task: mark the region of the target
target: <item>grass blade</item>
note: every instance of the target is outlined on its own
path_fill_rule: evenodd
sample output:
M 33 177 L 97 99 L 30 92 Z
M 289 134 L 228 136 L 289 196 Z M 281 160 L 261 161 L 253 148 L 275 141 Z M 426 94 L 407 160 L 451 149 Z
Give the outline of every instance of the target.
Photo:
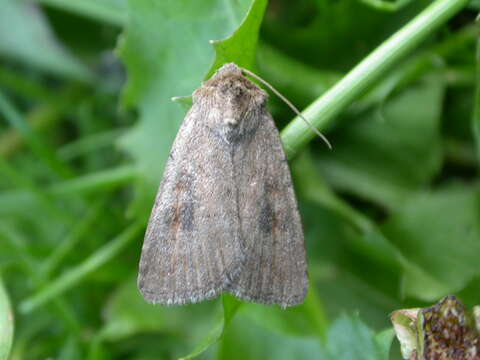
M 13 331 L 14 327 L 13 322 L 13 313 L 11 309 L 10 303 L 5 289 L 1 280 L 0 281 L 0 360 L 8 360 L 13 338 Z
M 32 150 L 42 161 L 61 177 L 66 178 L 71 177 L 73 174 L 72 170 L 56 156 L 55 152 L 44 142 L 25 120 L 9 100 L 0 91 L 0 111 L 12 127 L 16 128 L 19 133 L 23 136 Z
M 136 222 L 131 225 L 122 233 L 98 250 L 82 263 L 78 265 L 51 282 L 37 293 L 20 303 L 19 309 L 23 313 L 29 313 L 74 286 L 91 273 L 112 259 L 122 251 L 129 242 L 136 238 L 144 227 L 144 222 Z

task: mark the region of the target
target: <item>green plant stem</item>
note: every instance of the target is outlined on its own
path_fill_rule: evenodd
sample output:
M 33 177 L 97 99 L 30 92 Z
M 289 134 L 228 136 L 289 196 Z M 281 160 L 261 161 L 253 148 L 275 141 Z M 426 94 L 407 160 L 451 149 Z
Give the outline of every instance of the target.
M 370 86 L 371 86 L 395 64 L 411 51 L 429 35 L 468 4 L 468 0 L 437 0 L 428 7 L 376 49 L 328 91 L 304 110 L 302 114 L 316 127 L 321 130 L 326 128 L 337 115 L 349 105 Z M 315 135 L 303 120 L 297 115 L 282 132 L 282 137 L 288 158 L 294 156 L 300 148 L 309 142 Z
M 476 67 L 477 65 L 476 74 L 476 90 L 474 100 L 474 107 L 472 119 L 472 126 L 475 140 L 477 157 L 477 161 L 480 161 L 480 38 L 479 36 L 477 41 L 476 62 Z M 477 20 L 477 34 L 480 34 L 480 14 Z

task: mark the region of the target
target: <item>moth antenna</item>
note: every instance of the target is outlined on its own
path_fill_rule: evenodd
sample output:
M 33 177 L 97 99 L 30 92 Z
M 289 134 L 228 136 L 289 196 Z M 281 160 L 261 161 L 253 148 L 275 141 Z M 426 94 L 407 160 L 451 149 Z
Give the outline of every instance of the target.
M 242 72 L 250 76 L 259 81 L 266 86 L 277 96 L 289 106 L 294 112 L 298 116 L 322 139 L 326 144 L 331 151 L 332 149 L 331 144 L 325 136 L 305 118 L 297 108 L 284 96 L 270 84 L 265 80 L 260 77 L 247 69 L 241 68 Z

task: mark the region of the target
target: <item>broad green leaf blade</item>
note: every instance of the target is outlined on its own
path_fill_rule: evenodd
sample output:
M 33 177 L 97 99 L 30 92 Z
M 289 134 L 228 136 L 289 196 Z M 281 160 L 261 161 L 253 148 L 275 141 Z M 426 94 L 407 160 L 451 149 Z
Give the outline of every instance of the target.
M 118 288 L 110 299 L 105 310 L 105 322 L 101 331 L 100 339 L 110 341 L 119 341 L 142 332 L 146 333 L 153 331 L 165 331 L 168 329 L 164 307 L 150 305 L 142 298 L 137 288 L 136 275 L 130 279 L 122 286 Z M 177 323 L 182 321 L 177 319 Z
M 206 335 L 204 339 L 199 342 L 192 351 L 191 353 L 181 358 L 180 360 L 192 359 L 203 353 L 211 346 L 219 341 L 230 324 L 237 311 L 242 304 L 242 302 L 238 301 L 232 296 L 226 294 L 222 296 L 223 304 L 223 314 L 212 328 L 210 332 Z
M 320 154 L 320 167 L 327 180 L 337 188 L 392 208 L 399 206 L 410 194 L 422 188 L 430 182 L 440 169 L 442 156 L 439 129 L 439 124 L 443 94 L 443 84 L 436 78 L 425 80 L 392 98 L 380 109 L 370 111 L 359 119 L 346 123 L 339 131 L 339 135 L 330 137 L 336 151 Z
M 395 332 L 393 328 L 388 328 L 380 332 L 375 335 L 375 340 L 377 344 L 379 351 L 379 359 L 389 359 L 389 355 L 391 346 L 395 335 Z
M 427 273 L 417 264 L 406 258 L 396 246 L 382 232 L 380 227 L 373 221 L 353 207 L 330 190 L 314 167 L 312 156 L 308 151 L 295 159 L 292 169 L 300 195 L 311 201 L 318 203 L 336 213 L 350 223 L 357 230 L 355 235 L 346 237 L 345 242 L 349 250 L 354 250 L 358 257 L 367 258 L 370 263 L 375 263 L 395 272 L 402 271 L 411 293 L 418 289 L 426 299 L 438 296 L 448 292 L 448 287 Z M 323 237 L 339 239 L 339 234 L 323 234 Z M 328 242 L 323 242 L 319 247 L 324 251 L 327 246 Z M 328 228 L 323 223 L 322 228 Z M 407 280 L 415 278 L 414 282 Z M 320 223 L 317 218 L 316 222 Z
M 40 8 L 31 2 L 23 0 L 0 0 L 0 56 L 9 57 L 44 71 L 57 75 L 64 76 L 78 80 L 87 82 L 92 80 L 92 76 L 88 69 L 76 59 L 73 56 L 56 38 L 52 32 L 46 19 L 43 15 Z
M 119 26 L 126 24 L 127 10 L 127 0 L 36 0 L 43 4 L 88 17 Z
M 267 0 L 254 0 L 249 11 L 247 16 L 238 29 L 228 38 L 224 40 L 216 40 L 212 42 L 216 53 L 215 61 L 209 73 L 208 78 L 219 68 L 224 64 L 230 62 L 234 62 L 240 67 L 253 70 L 255 65 L 256 54 L 259 30 L 267 4 Z
M 373 331 L 362 322 L 358 316 L 349 316 L 343 315 L 335 321 L 328 333 L 328 340 L 326 346 L 330 359 L 341 360 L 385 360 L 384 354 L 386 353 L 387 342 L 377 340 Z
M 415 276 L 410 276 L 405 279 L 405 290 L 407 295 L 426 300 L 435 300 L 449 293 L 454 293 L 466 286 L 468 282 L 480 274 L 478 263 L 480 256 L 480 223 L 479 192 L 477 188 L 458 185 L 442 188 L 434 192 L 421 192 L 410 198 L 386 224 L 384 228 L 385 234 L 397 245 L 404 257 L 424 271 L 427 275 L 438 282 L 443 287 L 437 287 L 437 292 L 424 285 L 435 284 L 431 281 L 423 281 Z
M 328 322 L 325 307 L 317 293 L 316 287 L 314 281 L 310 281 L 309 290 L 303 305 L 282 309 L 277 306 L 267 306 L 258 304 L 250 303 L 244 305 L 241 311 L 242 316 L 246 316 L 254 323 L 265 329 L 288 336 L 294 336 L 315 337 L 319 340 L 325 340 L 328 327 Z
M 265 328 L 250 319 L 243 316 L 240 312 L 228 329 L 219 345 L 218 351 L 216 355 L 218 360 L 253 360 L 264 359 L 287 360 L 308 360 L 313 359 L 326 360 L 320 343 L 317 338 L 300 336 L 289 336 L 282 332 L 276 331 L 270 327 Z
M 214 60 L 214 53 L 209 41 L 213 39 L 222 39 L 230 35 L 240 24 L 252 2 L 248 0 L 240 0 L 170 1 L 130 0 L 128 4 L 129 21 L 126 33 L 120 47 L 120 55 L 126 66 L 129 80 L 124 93 L 124 102 L 139 109 L 140 117 L 137 126 L 121 140 L 121 146 L 136 160 L 143 178 L 137 184 L 137 189 L 140 196 L 138 200 L 144 211 L 148 212 L 173 140 L 184 115 L 183 111 L 178 105 L 171 102 L 171 97 L 191 94 L 198 87 Z M 257 39 L 249 38 L 244 41 L 256 43 Z
M 148 333 L 179 334 L 187 336 L 199 332 L 201 336 L 193 336 L 195 342 L 195 338 L 204 338 L 206 330 L 210 330 L 209 323 L 215 312 L 215 302 L 210 302 L 178 307 L 169 307 L 158 305 L 153 305 L 146 302 L 141 295 L 137 287 L 137 276 L 136 272 L 129 278 L 113 293 L 106 306 L 104 314 L 104 323 L 99 335 L 99 339 L 103 341 L 116 342 L 120 342 L 136 335 Z M 192 346 L 189 339 L 188 346 Z
M 13 328 L 14 330 L 13 314 L 8 296 L 5 287 L 0 279 L 0 360 L 8 360 L 13 338 Z
M 81 360 L 82 358 L 80 347 L 80 345 L 77 338 L 76 338 L 72 336 L 68 338 L 67 338 L 58 355 L 57 360 Z

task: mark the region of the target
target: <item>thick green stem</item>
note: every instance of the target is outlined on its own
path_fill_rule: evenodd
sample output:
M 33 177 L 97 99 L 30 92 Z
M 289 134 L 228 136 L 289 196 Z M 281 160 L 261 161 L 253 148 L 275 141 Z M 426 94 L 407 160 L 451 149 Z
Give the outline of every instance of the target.
M 329 90 L 304 110 L 302 114 L 317 128 L 323 129 L 343 110 L 390 69 L 429 35 L 468 4 L 468 0 L 437 0 L 396 33 L 383 43 Z M 296 117 L 282 132 L 282 137 L 288 157 L 294 156 L 299 149 L 310 141 L 315 135 L 300 117 Z
M 480 160 L 480 36 L 477 41 L 476 64 L 477 67 L 476 72 L 476 90 L 474 100 L 474 108 L 472 120 L 472 124 L 476 146 L 477 154 L 477 161 Z M 477 20 L 477 30 L 480 35 L 480 14 Z

